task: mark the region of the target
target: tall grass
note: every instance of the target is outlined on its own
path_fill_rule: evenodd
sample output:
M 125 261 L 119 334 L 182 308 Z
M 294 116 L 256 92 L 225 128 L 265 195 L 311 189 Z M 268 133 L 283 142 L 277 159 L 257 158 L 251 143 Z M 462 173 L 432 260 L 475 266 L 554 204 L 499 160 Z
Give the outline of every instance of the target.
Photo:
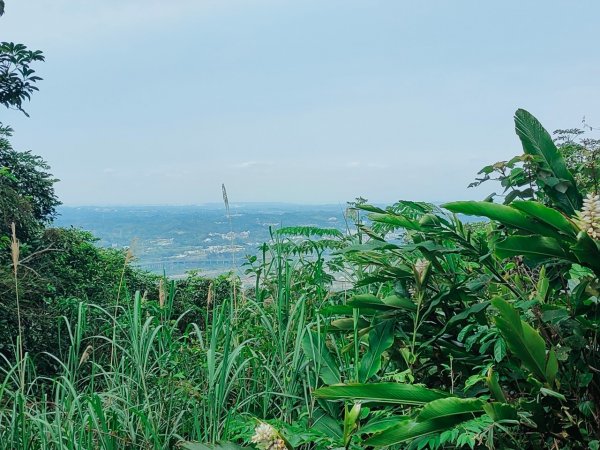
M 263 274 L 270 283 L 258 283 L 255 295 L 236 299 L 237 288 L 225 302 L 210 306 L 183 329 L 183 316 L 173 318 L 173 307 L 177 295 L 175 282 L 163 279 L 157 300 L 143 298 L 139 292 L 131 295 L 120 279 L 117 295 L 112 305 L 105 308 L 80 302 L 75 320 L 69 322 L 65 317 L 61 340 L 65 347 L 57 350 L 63 359 L 50 355 L 61 369 L 53 378 L 37 374 L 32 360 L 23 351 L 19 337 L 13 359 L 5 358 L 0 365 L 0 449 L 102 449 L 171 448 L 181 441 L 215 442 L 231 438 L 241 420 L 273 418 L 290 423 L 304 415 L 311 416 L 314 406 L 310 396 L 310 382 L 308 363 L 302 350 L 302 342 L 309 328 L 320 320 L 315 312 L 325 296 L 311 298 L 298 287 L 298 266 L 302 262 L 290 258 L 275 244 Z M 89 332 L 91 320 L 100 321 L 92 328 L 103 332 L 91 336 Z M 14 273 L 18 289 L 18 253 Z

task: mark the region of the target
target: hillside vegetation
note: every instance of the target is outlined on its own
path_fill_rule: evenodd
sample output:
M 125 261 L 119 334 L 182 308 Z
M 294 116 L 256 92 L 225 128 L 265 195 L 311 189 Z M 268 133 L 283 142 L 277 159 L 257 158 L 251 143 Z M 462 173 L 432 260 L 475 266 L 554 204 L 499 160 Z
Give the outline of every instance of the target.
M 245 289 L 232 273 L 211 280 L 193 273 L 178 282 L 135 269 L 130 251 L 100 248 L 87 231 L 51 227 L 58 203 L 49 166 L 37 155 L 12 149 L 10 127 L 0 125 L 0 449 L 302 449 L 426 448 L 569 449 L 600 449 L 600 361 L 599 352 L 600 200 L 598 188 L 599 142 L 581 138 L 579 130 L 561 130 L 553 138 L 529 112 L 519 109 L 515 115 L 515 128 L 524 153 L 483 168 L 474 184 L 498 182 L 503 192 L 482 201 L 457 201 L 438 206 L 422 202 L 401 201 L 382 209 L 360 198 L 348 205 L 348 232 L 318 227 L 273 228 L 270 238 L 243 265 L 254 286 Z M 0 48 L 0 104 L 21 111 L 40 80 L 31 67 L 44 56 L 19 44 L 1 43 Z M 477 223 L 462 223 L 464 215 L 481 218 Z
M 355 222 L 355 232 L 345 234 L 333 229 L 302 227 L 278 229 L 245 265 L 256 284 L 243 291 L 232 274 L 211 281 L 194 275 L 178 283 L 132 269 L 131 254 L 94 247 L 93 237 L 83 231 L 35 226 L 23 237 L 15 226 L 3 232 L 2 283 L 3 358 L 0 391 L 0 445 L 4 448 L 206 448 L 462 448 L 598 448 L 599 380 L 598 337 L 598 295 L 600 218 L 595 143 L 568 141 L 558 148 L 536 119 L 521 109 L 514 118 L 525 154 L 513 160 L 483 168 L 483 178 L 498 176 L 506 190 L 503 203 L 464 201 L 441 206 L 403 200 L 383 210 L 361 201 L 351 204 L 347 216 Z M 463 224 L 456 214 L 488 218 L 478 224 Z M 342 291 L 332 289 L 335 278 L 344 277 L 350 287 Z M 402 243 L 385 241 L 389 232 L 403 231 Z M 13 182 L 13 166 L 5 164 L 3 176 Z

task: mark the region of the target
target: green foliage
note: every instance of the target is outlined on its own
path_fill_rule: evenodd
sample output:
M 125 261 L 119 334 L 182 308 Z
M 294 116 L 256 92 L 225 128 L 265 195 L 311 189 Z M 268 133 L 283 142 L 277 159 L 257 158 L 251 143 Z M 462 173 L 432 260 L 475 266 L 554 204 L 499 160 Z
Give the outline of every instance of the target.
M 535 177 L 536 181 L 543 191 L 558 208 L 570 216 L 582 206 L 582 198 L 573 177 L 550 135 L 533 115 L 520 108 L 515 114 L 515 128 L 523 146 L 524 153 L 533 156 L 540 158 L 539 163 L 536 167 Z
M 179 321 L 183 329 L 194 322 L 198 322 L 198 317 L 203 317 L 208 318 L 207 314 L 211 311 L 213 306 L 220 304 L 231 295 L 233 289 L 238 290 L 240 289 L 239 285 L 230 274 L 221 275 L 214 278 L 208 278 L 195 271 L 190 272 L 176 284 L 177 294 L 174 299 L 173 308 L 174 315 L 178 316 L 186 313 L 184 317 Z
M 13 134 L 11 129 L 0 125 L 0 194 L 0 235 L 9 235 L 10 225 L 13 221 L 17 226 L 19 237 L 24 240 L 31 239 L 46 225 L 50 223 L 56 214 L 56 207 L 60 204 L 54 190 L 54 184 L 57 180 L 49 172 L 49 166 L 41 157 L 34 155 L 30 152 L 20 152 L 13 149 L 8 139 Z
M 595 337 L 598 329 L 599 243 L 580 226 L 574 215 L 582 205 L 577 183 L 550 136 L 532 115 L 519 109 L 514 122 L 525 151 L 525 169 L 512 165 L 510 174 L 497 166 L 484 169 L 485 176 L 500 169 L 505 188 L 519 191 L 505 198 L 506 206 L 485 202 L 453 202 L 443 206 L 450 212 L 489 218 L 488 225 L 471 227 L 435 208 L 400 201 L 401 208 L 379 208 L 362 204 L 373 224 L 364 230 L 370 240 L 344 248 L 344 256 L 361 270 L 355 293 L 343 306 L 329 308 L 337 334 L 344 333 L 351 342 L 344 347 L 355 367 L 369 366 L 377 340 L 383 339 L 381 323 L 388 320 L 394 324 L 386 333 L 384 351 L 376 353 L 382 358 L 372 378 L 361 377 L 362 384 L 333 385 L 315 390 L 314 397 L 346 401 L 374 402 L 364 424 L 356 425 L 355 442 L 377 447 L 411 443 L 411 448 L 484 445 L 489 448 L 581 448 L 594 445 L 598 430 L 585 399 L 600 398 L 594 368 L 599 355 Z M 400 229 L 403 234 L 403 243 L 386 242 L 385 234 Z M 433 391 L 440 399 L 420 397 Z M 352 307 L 352 317 L 343 317 Z M 370 426 L 385 418 L 381 426 Z
M 26 326 L 24 356 L 12 345 L 4 345 L 0 384 L 0 448 L 81 448 L 169 448 L 210 449 L 245 448 L 329 449 L 396 448 L 598 448 L 600 390 L 598 342 L 600 323 L 600 243 L 578 217 L 579 177 L 570 175 L 569 164 L 536 119 L 519 109 L 515 124 L 525 150 L 527 171 L 507 173 L 507 186 L 521 190 L 503 205 L 486 202 L 452 202 L 442 207 L 404 200 L 384 209 L 358 199 L 350 205 L 357 229 L 347 234 L 311 226 L 272 230 L 272 237 L 245 266 L 255 285 L 245 291 L 232 273 L 210 280 L 195 273 L 178 282 L 144 274 L 130 265 L 131 254 L 95 247 L 93 236 L 80 230 L 48 229 L 22 245 L 17 277 L 7 257 L 0 274 L 6 343 L 15 335 L 16 292 Z M 486 217 L 487 222 L 463 223 L 456 214 Z
M 338 400 L 343 399 L 355 399 L 364 402 L 370 402 L 393 403 L 409 405 L 422 405 L 448 396 L 446 393 L 425 388 L 421 386 L 398 383 L 372 383 L 370 384 L 359 384 L 337 385 L 327 386 L 314 391 L 315 397 L 334 399 Z
M 492 304 L 499 310 L 500 314 L 495 318 L 495 322 L 502 336 L 513 354 L 522 361 L 523 365 L 535 376 L 540 380 L 552 384 L 556 374 L 556 359 L 552 351 L 547 358 L 544 340 L 536 330 L 520 318 L 518 311 L 501 298 L 497 297 L 492 300 Z
M 60 343 L 64 336 L 62 316 L 66 316 L 69 321 L 76 320 L 79 301 L 87 301 L 103 309 L 112 305 L 119 294 L 119 279 L 123 277 L 122 294 L 139 290 L 156 296 L 158 283 L 157 277 L 134 270 L 126 261 L 125 251 L 98 248 L 95 244 L 96 240 L 90 233 L 75 229 L 60 229 L 48 228 L 32 243 L 21 248 L 21 262 L 19 268 L 19 294 L 21 298 L 21 312 L 27 332 L 24 341 L 25 349 L 37 358 L 39 371 L 43 373 L 53 373 L 59 368 L 55 359 L 45 356 L 45 352 L 62 356 L 57 350 L 61 348 Z M 0 321 L 3 325 L 0 334 L 0 351 L 6 356 L 11 355 L 17 328 L 14 279 L 11 266 L 7 263 L 0 265 L 0 281 L 1 303 Z M 101 332 L 100 323 L 91 326 L 92 332 Z
M 0 104 L 8 108 L 13 108 L 22 111 L 26 116 L 27 114 L 23 109 L 23 102 L 30 99 L 33 92 L 38 91 L 36 84 L 41 79 L 31 67 L 32 63 L 44 61 L 44 57 L 41 51 L 37 50 L 33 51 L 28 49 L 25 45 L 8 42 L 0 42 Z M 0 12 L 4 11 L 3 3 L 0 7 Z
M 558 130 L 554 131 L 555 141 L 560 152 L 564 156 L 567 167 L 574 177 L 579 190 L 583 193 L 594 192 L 598 192 L 600 177 L 600 140 L 584 137 L 585 131 L 576 128 L 574 129 Z

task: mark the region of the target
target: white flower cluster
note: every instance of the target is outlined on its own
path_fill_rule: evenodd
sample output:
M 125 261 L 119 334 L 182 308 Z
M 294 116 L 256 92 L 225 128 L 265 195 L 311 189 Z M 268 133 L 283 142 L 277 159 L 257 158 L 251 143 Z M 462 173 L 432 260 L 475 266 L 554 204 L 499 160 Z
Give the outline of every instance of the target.
M 251 442 L 255 444 L 258 449 L 263 450 L 286 450 L 286 446 L 284 441 L 276 430 L 270 425 L 266 423 L 260 423 L 255 429 L 255 433 L 251 439 Z
M 578 223 L 581 229 L 587 232 L 588 235 L 594 239 L 600 239 L 600 195 L 596 195 L 589 193 L 583 201 L 583 206 L 580 212 L 577 213 Z

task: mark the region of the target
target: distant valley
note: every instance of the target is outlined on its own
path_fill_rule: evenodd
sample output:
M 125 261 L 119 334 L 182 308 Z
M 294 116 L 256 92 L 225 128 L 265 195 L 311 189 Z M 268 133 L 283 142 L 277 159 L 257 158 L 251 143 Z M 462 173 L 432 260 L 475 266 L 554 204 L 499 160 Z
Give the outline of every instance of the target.
M 137 265 L 146 270 L 171 276 L 180 276 L 191 270 L 199 270 L 212 275 L 230 270 L 234 264 L 237 268 L 246 260 L 245 256 L 255 254 L 258 246 L 270 239 L 270 228 L 305 225 L 333 228 L 343 231 L 347 229 L 344 217 L 345 205 L 248 204 L 231 204 L 229 217 L 223 205 L 213 204 L 198 206 L 87 206 L 76 207 L 64 206 L 59 208 L 60 215 L 55 222 L 55 226 L 81 228 L 91 232 L 99 239 L 98 244 L 105 247 L 124 248 L 131 246 Z

